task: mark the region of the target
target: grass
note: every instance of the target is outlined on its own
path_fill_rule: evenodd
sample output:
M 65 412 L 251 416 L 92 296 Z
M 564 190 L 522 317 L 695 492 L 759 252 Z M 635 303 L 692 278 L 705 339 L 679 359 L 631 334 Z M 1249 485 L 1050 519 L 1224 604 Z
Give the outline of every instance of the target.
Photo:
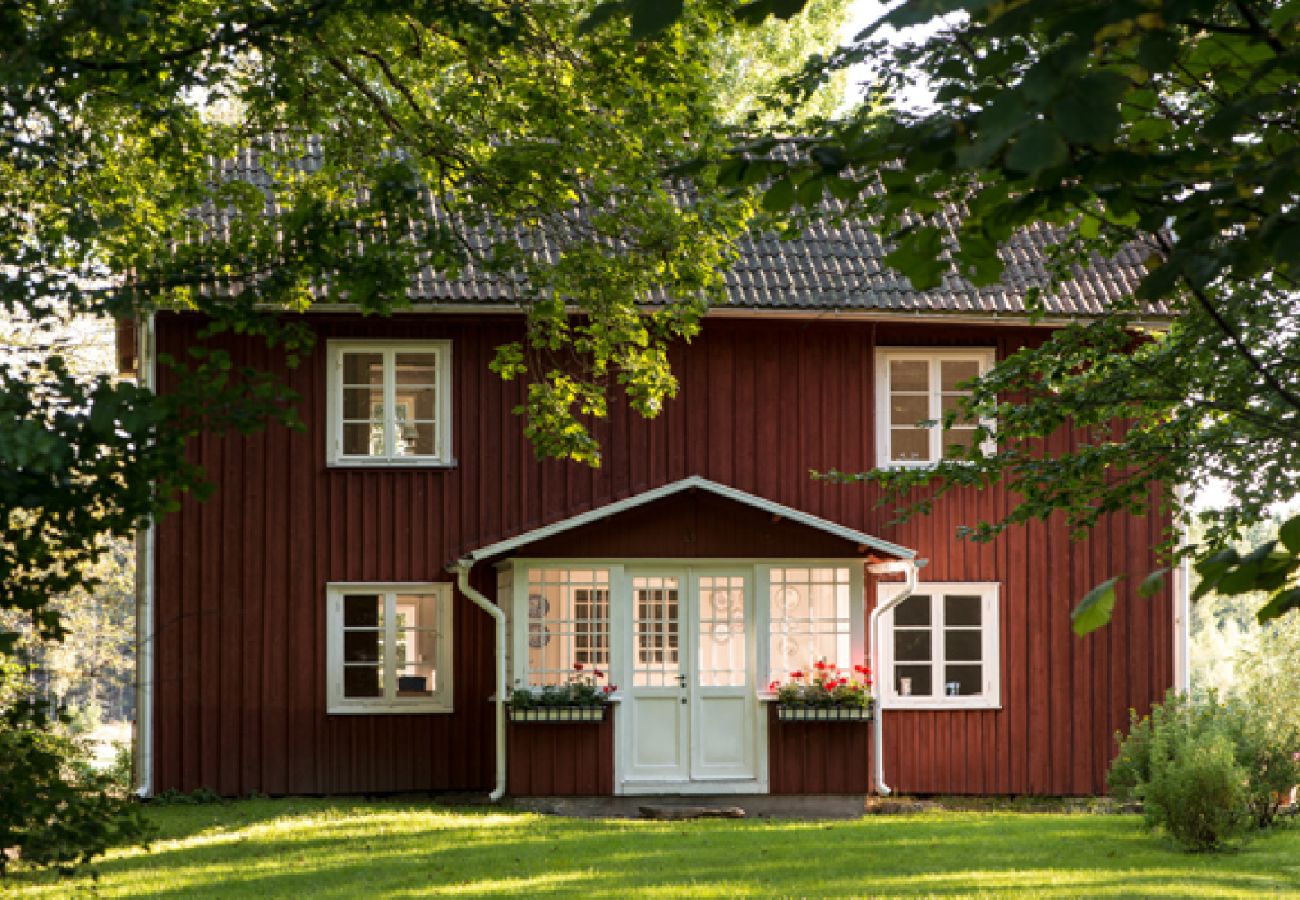
M 690 822 L 588 821 L 495 810 L 441 807 L 425 802 L 292 799 L 151 808 L 160 832 L 151 849 L 121 848 L 67 879 L 39 872 L 18 872 L 0 884 L 0 894 L 40 897 L 152 895 L 173 896 L 269 897 L 579 895 L 588 898 L 664 897 L 977 895 L 1226 897 L 1253 894 L 1300 897 L 1300 826 L 1278 829 L 1223 855 L 1188 855 L 1140 828 L 1137 817 L 993 812 L 938 812 L 834 822 L 702 820 Z

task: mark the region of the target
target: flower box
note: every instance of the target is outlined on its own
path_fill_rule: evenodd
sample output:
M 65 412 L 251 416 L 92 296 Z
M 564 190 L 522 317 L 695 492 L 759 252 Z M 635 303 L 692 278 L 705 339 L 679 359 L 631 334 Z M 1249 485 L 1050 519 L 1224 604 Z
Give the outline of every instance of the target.
M 507 707 L 510 721 L 515 722 L 577 723 L 604 722 L 609 704 L 600 705 L 570 706 Z
M 871 707 L 814 707 L 777 704 L 777 721 L 790 722 L 869 722 L 873 719 Z

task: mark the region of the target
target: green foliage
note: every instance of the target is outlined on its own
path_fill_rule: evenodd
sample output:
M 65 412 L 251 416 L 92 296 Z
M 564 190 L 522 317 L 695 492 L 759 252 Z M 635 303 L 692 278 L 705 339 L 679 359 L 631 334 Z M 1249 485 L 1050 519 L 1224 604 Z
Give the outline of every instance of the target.
M 829 192 L 845 204 L 842 215 L 868 218 L 897 242 L 888 259 L 919 289 L 934 288 L 947 275 L 989 285 L 1005 273 L 998 248 L 1016 229 L 1048 226 L 1048 276 L 1028 293 L 1037 315 L 1055 280 L 1087 268 L 1095 254 L 1121 254 L 1146 266 L 1143 280 L 1130 294 L 1107 292 L 1105 311 L 1091 323 L 1071 325 L 1014 353 L 979 382 L 960 416 L 997 421 L 997 452 L 985 456 L 978 433 L 967 451 L 928 470 L 827 473 L 834 480 L 879 482 L 904 517 L 925 512 L 946 490 L 1001 481 L 1021 497 L 1003 518 L 978 524 L 967 536 L 988 541 L 1010 526 L 1062 511 L 1078 536 L 1116 512 L 1142 513 L 1171 508 L 1187 524 L 1193 499 L 1173 495 L 1173 485 L 1201 485 L 1216 477 L 1229 482 L 1234 502 L 1211 515 L 1205 544 L 1180 551 L 1205 561 L 1292 491 L 1300 464 L 1300 290 L 1300 135 L 1294 130 L 1300 89 L 1300 10 L 1285 0 L 1094 0 L 1003 3 L 913 0 L 895 6 L 852 45 L 808 67 L 807 84 L 865 62 L 876 72 L 871 95 L 855 112 L 823 129 L 797 164 L 767 155 L 776 141 L 757 141 L 744 148 L 744 165 L 723 164 L 719 181 L 739 185 L 742 170 L 765 172 L 769 213 L 790 210 L 788 228 L 826 213 L 790 203 L 792 185 L 813 198 Z M 1232 588 L 1269 590 L 1265 619 L 1297 607 L 1295 547 L 1282 543 L 1232 572 Z M 889 103 L 921 78 L 935 90 L 933 107 L 917 111 Z M 926 37 L 896 45 L 877 39 L 876 29 L 929 23 Z M 964 210 L 955 234 L 946 236 L 928 220 L 949 204 Z M 762 1 L 744 7 L 752 18 L 796 12 L 803 4 Z
M 609 697 L 618 687 L 611 684 L 600 685 L 600 681 L 607 677 L 601 669 L 575 664 L 574 671 L 561 684 L 550 684 L 534 688 L 526 687 L 517 687 L 511 690 L 508 700 L 509 705 L 517 709 L 528 709 L 542 707 L 582 706 L 599 706 L 610 702 Z
M 49 723 L 42 705 L 31 700 L 24 689 L 22 668 L 0 657 L 0 785 L 0 848 L 16 848 L 24 865 L 66 868 L 86 862 L 115 844 L 144 841 L 150 830 L 118 773 L 93 771 L 85 746 Z M 4 874 L 10 858 L 0 851 L 0 875 Z
M 1154 705 L 1150 717 L 1140 719 L 1132 713 L 1128 735 L 1117 735 L 1119 748 L 1108 772 L 1108 785 L 1120 801 L 1141 800 L 1148 826 L 1162 828 L 1190 850 L 1214 850 L 1251 829 L 1265 828 L 1274 822 L 1282 799 L 1300 780 L 1300 762 L 1294 757 L 1300 744 L 1300 728 L 1280 722 L 1266 710 L 1237 698 L 1222 703 L 1213 692 L 1198 701 L 1170 692 L 1163 704 Z

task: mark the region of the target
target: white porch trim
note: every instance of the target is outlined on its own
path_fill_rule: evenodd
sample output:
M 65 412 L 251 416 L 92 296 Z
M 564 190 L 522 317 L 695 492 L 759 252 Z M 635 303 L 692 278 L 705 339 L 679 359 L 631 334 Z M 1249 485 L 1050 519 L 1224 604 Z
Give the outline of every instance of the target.
M 689 490 L 701 490 L 832 535 L 861 547 L 867 547 L 900 559 L 915 559 L 916 551 L 907 548 L 732 487 L 726 486 L 697 475 L 688 477 L 576 515 L 560 521 L 487 546 L 466 554 L 465 560 L 478 561 L 507 554 L 527 545 Z

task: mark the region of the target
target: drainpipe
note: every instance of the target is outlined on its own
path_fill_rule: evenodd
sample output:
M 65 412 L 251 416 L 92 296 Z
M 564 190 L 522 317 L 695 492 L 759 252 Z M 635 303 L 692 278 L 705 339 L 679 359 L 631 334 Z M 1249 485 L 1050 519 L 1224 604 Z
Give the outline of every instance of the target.
M 871 651 L 873 674 L 873 734 L 872 749 L 874 780 L 877 794 L 888 797 L 894 791 L 884 782 L 883 754 L 883 710 L 881 702 L 883 673 L 879 668 L 880 652 L 878 645 L 879 637 L 878 619 L 913 594 L 917 586 L 920 565 L 925 563 L 912 560 L 896 560 L 867 566 L 867 570 L 873 574 L 903 573 L 906 577 L 905 588 L 886 604 L 875 606 L 869 618 L 869 631 L 868 640 Z
M 506 757 L 505 701 L 506 693 L 506 616 L 503 610 L 470 585 L 469 576 L 475 560 L 465 558 L 448 567 L 456 576 L 458 589 L 476 605 L 489 614 L 495 621 L 495 666 L 496 670 L 494 706 L 495 712 L 496 779 L 495 786 L 489 796 L 491 802 L 499 801 L 505 795 L 507 778 Z
M 143 799 L 153 795 L 154 653 L 155 625 L 154 621 L 155 605 L 154 559 L 155 526 L 152 517 L 146 526 L 138 531 L 136 537 L 136 680 L 135 793 Z M 142 389 L 156 390 L 154 313 L 141 315 L 137 336 L 137 380 Z

